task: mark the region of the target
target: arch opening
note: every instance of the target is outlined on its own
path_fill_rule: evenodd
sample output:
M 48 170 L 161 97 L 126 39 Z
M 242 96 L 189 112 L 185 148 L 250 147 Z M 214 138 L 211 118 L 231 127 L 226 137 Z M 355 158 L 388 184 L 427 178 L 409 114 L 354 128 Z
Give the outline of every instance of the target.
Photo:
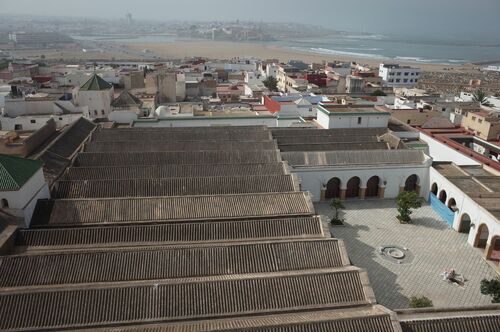
M 354 198 L 359 196 L 360 182 L 361 182 L 359 177 L 353 177 L 347 182 L 346 197 L 347 198 Z
M 441 190 L 441 191 L 438 198 L 439 198 L 439 199 L 444 205 L 446 202 L 447 198 L 447 194 L 445 190 Z
M 9 208 L 9 204 L 8 200 L 4 198 L 5 199 L 1 199 L 0 204 L 0 208 L 5 208 L 5 209 Z
M 380 178 L 377 176 L 372 176 L 367 182 L 367 186 L 365 196 L 368 197 L 378 197 L 379 186 L 380 182 Z
M 465 233 L 468 234 L 470 233 L 471 225 L 471 220 L 470 216 L 466 213 L 464 213 L 461 217 L 458 231 L 461 233 Z
M 458 211 L 458 208 L 456 202 L 454 198 L 450 198 L 448 201 L 448 207 L 451 211 L 456 212 Z
M 475 247 L 483 249 L 485 249 L 487 245 L 487 243 L 489 236 L 489 231 L 488 227 L 484 224 L 481 224 L 478 229 L 475 242 Z
M 437 183 L 433 183 L 431 187 L 431 193 L 433 193 L 436 197 L 438 194 L 438 187 Z
M 325 199 L 329 199 L 338 198 L 340 197 L 340 184 L 341 182 L 339 178 L 333 178 L 328 181 L 326 188 Z
M 413 191 L 416 192 L 417 192 L 418 185 L 418 181 L 419 179 L 417 175 L 415 173 L 407 178 L 405 182 L 404 191 L 409 192 Z

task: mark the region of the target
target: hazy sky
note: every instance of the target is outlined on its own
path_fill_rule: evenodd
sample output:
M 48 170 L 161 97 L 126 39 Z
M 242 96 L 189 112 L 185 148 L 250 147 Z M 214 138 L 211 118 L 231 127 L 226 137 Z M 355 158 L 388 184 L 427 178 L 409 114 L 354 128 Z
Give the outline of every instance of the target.
M 120 18 L 130 11 L 137 19 L 192 20 L 250 20 L 260 21 L 316 23 L 329 27 L 343 30 L 372 32 L 376 33 L 413 35 L 460 38 L 463 34 L 467 39 L 485 37 L 500 42 L 500 0 L 325 0 L 112 0 L 24 0 L 20 1 L 0 0 L 0 13 L 17 13 L 47 15 L 110 18 Z

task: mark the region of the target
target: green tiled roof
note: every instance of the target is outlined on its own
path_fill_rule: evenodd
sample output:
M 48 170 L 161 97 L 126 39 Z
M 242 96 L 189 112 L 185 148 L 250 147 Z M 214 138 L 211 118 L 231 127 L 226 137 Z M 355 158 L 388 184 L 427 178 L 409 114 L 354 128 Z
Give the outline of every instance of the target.
M 43 165 L 43 162 L 37 160 L 33 160 L 21 158 L 0 154 L 0 191 L 15 191 L 20 189 Z
M 94 73 L 88 81 L 81 86 L 80 90 L 83 91 L 99 91 L 111 89 L 112 85 L 99 76 L 95 73 Z

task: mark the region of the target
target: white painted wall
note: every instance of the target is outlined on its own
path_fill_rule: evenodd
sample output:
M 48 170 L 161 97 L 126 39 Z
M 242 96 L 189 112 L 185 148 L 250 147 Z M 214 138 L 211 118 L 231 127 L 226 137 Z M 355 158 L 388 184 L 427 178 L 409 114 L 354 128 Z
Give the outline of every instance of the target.
M 420 76 L 421 70 L 418 68 L 407 68 L 403 67 L 395 68 L 388 68 L 384 67 L 384 64 L 380 64 L 379 71 L 379 75 L 383 80 L 385 86 L 394 87 L 412 87 L 416 85 Z
M 444 189 L 447 195 L 446 205 L 448 205 L 450 199 L 453 198 L 456 202 L 458 210 L 455 214 L 453 228 L 458 232 L 462 215 L 466 213 L 470 216 L 471 222 L 475 225 L 470 231 L 467 242 L 471 245 L 473 245 L 480 225 L 485 224 L 487 225 L 489 232 L 488 244 L 490 244 L 492 239 L 496 235 L 500 235 L 500 224 L 497 219 L 486 210 L 478 204 L 461 190 L 435 169 L 431 167 L 429 174 L 430 174 L 430 187 L 434 183 L 436 183 L 438 187 L 438 195 Z
M 368 180 L 373 176 L 379 176 L 381 185 L 385 180 L 385 198 L 395 198 L 399 193 L 400 187 L 404 185 L 408 177 L 415 174 L 419 177 L 419 184 L 421 187 L 421 193 L 427 196 L 428 190 L 429 173 L 430 161 L 423 165 L 399 165 L 395 166 L 383 165 L 378 165 L 354 167 L 353 166 L 345 167 L 297 168 L 292 168 L 292 173 L 296 173 L 300 181 L 302 190 L 309 191 L 312 195 L 313 201 L 319 201 L 321 197 L 321 190 L 322 186 L 327 184 L 330 179 L 336 177 L 341 180 L 341 189 L 346 189 L 349 179 L 356 176 L 360 178 L 361 182 L 360 187 L 365 188 Z
M 137 112 L 131 111 L 112 111 L 109 115 L 108 120 L 114 122 L 121 124 L 129 124 L 138 119 L 138 117 Z
M 327 129 L 342 128 L 386 128 L 391 114 L 382 114 L 384 113 L 376 114 L 347 114 L 349 113 L 341 114 L 342 113 L 328 115 L 318 110 L 317 115 L 317 120 L 321 126 Z M 358 118 L 361 118 L 361 123 L 358 123 Z
M 76 100 L 78 106 L 88 106 L 90 118 L 107 118 L 111 110 L 111 103 L 114 97 L 114 88 L 108 90 L 98 91 L 84 91 L 78 90 Z M 98 111 L 96 116 L 95 111 Z
M 240 118 L 236 117 L 218 117 L 202 118 L 194 117 L 183 119 L 177 117 L 173 119 L 163 118 L 156 121 L 138 121 L 134 122 L 133 127 L 194 127 L 217 126 L 221 126 L 225 125 L 230 126 L 263 125 L 273 127 L 277 127 L 277 118 L 271 117 Z
M 464 155 L 452 148 L 443 143 L 442 143 L 423 133 L 420 133 L 420 139 L 428 144 L 430 156 L 437 162 L 442 161 L 454 162 L 456 164 L 460 166 L 465 166 L 472 165 L 476 166 L 480 165 L 480 163 L 471 158 Z
M 0 191 L 0 199 L 7 199 L 9 206 L 8 212 L 17 216 L 24 216 L 26 227 L 28 227 L 35 207 L 38 199 L 50 198 L 50 193 L 43 174 L 43 170 L 41 167 L 24 185 L 19 191 Z
M 79 113 L 75 114 L 48 115 L 43 116 L 33 115 L 20 116 L 15 118 L 5 117 L 0 117 L 0 124 L 2 130 L 15 130 L 16 125 L 21 125 L 23 130 L 27 130 L 32 131 L 37 130 L 44 126 L 50 119 L 54 119 L 56 123 L 56 127 L 59 129 L 76 121 L 83 116 L 83 113 Z

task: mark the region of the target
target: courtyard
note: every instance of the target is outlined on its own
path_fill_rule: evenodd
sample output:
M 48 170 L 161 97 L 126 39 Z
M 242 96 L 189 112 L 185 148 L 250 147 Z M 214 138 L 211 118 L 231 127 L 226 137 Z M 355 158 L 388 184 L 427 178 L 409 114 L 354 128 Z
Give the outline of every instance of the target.
M 448 227 L 431 207 L 426 204 L 412 214 L 413 224 L 400 224 L 396 218 L 397 212 L 394 200 L 345 201 L 346 207 L 341 215 L 345 220 L 344 226 L 332 226 L 331 231 L 334 237 L 344 240 L 352 264 L 367 270 L 378 302 L 391 309 L 407 308 L 410 296 L 425 296 L 431 299 L 435 307 L 458 307 L 484 305 L 490 304 L 490 297 L 480 294 L 480 281 L 484 278 L 492 278 L 498 275 L 482 257 L 481 252 L 467 243 L 467 235 L 456 232 Z M 395 246 L 400 248 L 407 254 L 401 265 L 397 260 L 384 257 L 380 252 L 381 246 Z M 443 281 L 441 274 L 446 268 L 453 268 L 466 279 L 464 287 Z M 331 217 L 332 211 L 327 203 L 315 203 L 317 213 Z

